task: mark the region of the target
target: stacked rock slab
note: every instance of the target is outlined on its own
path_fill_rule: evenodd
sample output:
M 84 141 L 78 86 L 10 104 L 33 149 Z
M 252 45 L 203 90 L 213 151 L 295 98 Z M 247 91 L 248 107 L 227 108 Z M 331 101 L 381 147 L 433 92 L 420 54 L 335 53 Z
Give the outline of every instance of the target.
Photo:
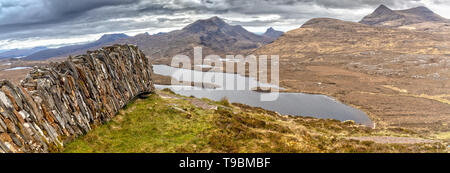
M 15 86 L 8 81 L 0 81 L 0 152 L 47 152 L 58 151 L 67 142 L 90 131 L 92 127 L 108 121 L 123 107 L 138 95 L 154 92 L 154 88 L 151 76 L 152 72 L 151 64 L 142 52 L 135 45 L 115 45 L 74 57 L 69 57 L 67 61 L 60 63 L 53 63 L 45 67 L 35 67 L 19 86 Z

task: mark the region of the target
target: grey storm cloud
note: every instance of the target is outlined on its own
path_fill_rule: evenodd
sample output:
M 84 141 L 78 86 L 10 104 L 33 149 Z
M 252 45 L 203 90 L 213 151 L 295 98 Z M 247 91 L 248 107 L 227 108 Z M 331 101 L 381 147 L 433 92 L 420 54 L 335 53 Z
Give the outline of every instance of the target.
M 89 34 L 95 34 L 146 30 L 150 32 L 154 30 L 167 28 L 166 32 L 174 28 L 180 28 L 198 19 L 211 17 L 216 15 L 226 19 L 233 24 L 239 24 L 245 27 L 264 28 L 271 26 L 276 28 L 283 26 L 285 30 L 299 27 L 303 22 L 316 17 L 331 17 L 345 20 L 356 21 L 374 9 L 380 4 L 384 4 L 394 9 L 398 9 L 423 5 L 423 0 L 0 0 L 0 49 L 4 49 L 12 41 L 18 42 L 23 41 L 26 46 L 28 41 L 38 39 L 56 39 L 72 38 L 78 36 L 82 37 Z M 448 1 L 440 0 L 426 0 L 433 4 L 448 4 Z M 366 11 L 357 11 L 362 9 Z
M 0 25 L 22 24 L 29 24 L 44 23 L 56 20 L 74 17 L 74 16 L 79 15 L 91 10 L 107 6 L 114 6 L 135 3 L 139 0 L 75 0 L 77 1 L 69 0 L 2 0 L 0 3 L 0 15 L 1 19 L 0 21 Z

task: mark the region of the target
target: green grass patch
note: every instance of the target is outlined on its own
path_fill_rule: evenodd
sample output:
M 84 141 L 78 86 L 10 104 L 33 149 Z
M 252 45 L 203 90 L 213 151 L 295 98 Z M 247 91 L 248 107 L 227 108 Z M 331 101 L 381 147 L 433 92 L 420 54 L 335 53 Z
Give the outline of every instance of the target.
M 178 98 L 163 99 L 154 93 L 145 99 L 138 99 L 131 103 L 109 122 L 96 128 L 72 142 L 65 145 L 64 152 L 69 153 L 157 153 L 198 152 L 204 153 L 217 152 L 221 153 L 236 152 L 243 153 L 266 152 L 296 153 L 305 152 L 445 152 L 445 145 L 435 144 L 396 145 L 390 144 L 379 144 L 372 142 L 363 142 L 345 139 L 350 136 L 365 136 L 376 135 L 381 132 L 363 127 L 348 122 L 344 123 L 334 120 L 326 120 L 310 118 L 280 116 L 276 113 L 262 109 L 239 104 L 230 104 L 228 100 L 224 99 L 218 102 L 214 102 L 207 99 L 198 99 L 179 96 L 170 91 L 160 91 L 166 95 L 171 95 Z M 212 105 L 217 105 L 217 109 L 205 110 L 192 104 L 194 99 Z M 396 135 L 400 132 L 388 132 Z
M 174 109 L 165 100 L 160 98 L 156 95 L 152 95 L 151 97 L 144 100 L 138 100 L 124 110 L 114 118 L 114 120 L 94 130 L 86 135 L 67 145 L 64 152 L 79 152 L 83 153 L 100 152 L 156 152 L 178 152 L 186 147 L 191 148 L 206 146 L 206 140 L 201 138 L 201 133 L 210 129 L 212 125 L 208 123 L 211 118 L 205 111 L 198 110 L 190 105 L 177 102 L 180 106 L 193 112 L 193 114 L 202 114 L 202 116 L 192 116 L 189 120 L 185 114 Z

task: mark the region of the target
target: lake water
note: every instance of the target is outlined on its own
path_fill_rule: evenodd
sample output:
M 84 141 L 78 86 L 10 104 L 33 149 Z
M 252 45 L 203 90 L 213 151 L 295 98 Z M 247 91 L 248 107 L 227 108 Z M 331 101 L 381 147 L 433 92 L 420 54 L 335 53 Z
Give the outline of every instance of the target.
M 259 83 L 258 81 L 252 78 L 242 76 L 237 74 L 233 74 L 216 72 L 203 72 L 176 68 L 164 65 L 153 65 L 154 73 L 167 76 L 171 76 L 180 81 L 189 81 L 211 83 L 222 87 L 217 89 L 209 89 L 187 86 L 154 85 L 159 89 L 169 88 L 178 94 L 186 96 L 193 96 L 199 98 L 207 98 L 213 100 L 218 101 L 225 97 L 231 102 L 245 104 L 250 106 L 259 107 L 269 110 L 278 112 L 285 115 L 304 116 L 327 119 L 334 119 L 343 121 L 352 120 L 357 123 L 372 127 L 374 124 L 365 113 L 357 109 L 342 103 L 330 97 L 324 95 L 320 95 L 299 93 L 277 93 L 272 97 L 277 98 L 272 101 L 261 101 L 262 94 L 268 96 L 268 93 L 263 93 L 250 90 L 258 85 L 265 87 L 284 89 L 275 85 Z M 234 80 L 234 87 L 245 87 L 245 90 L 228 90 L 226 79 L 227 81 Z M 218 81 L 202 80 L 202 76 L 209 79 L 213 76 L 225 80 Z M 184 78 L 180 78 L 180 74 L 184 74 Z M 244 80 L 245 82 L 238 83 L 239 80 Z
M 3 71 L 8 71 L 19 70 L 26 69 L 30 69 L 33 67 L 16 67 L 12 68 L 6 69 Z
M 219 86 L 218 90 L 228 90 L 243 89 L 250 90 L 255 88 L 259 86 L 262 87 L 281 89 L 278 85 L 274 85 L 262 83 L 258 82 L 255 78 L 242 76 L 236 74 L 217 72 L 204 72 L 186 69 L 176 68 L 165 65 L 153 65 L 153 69 L 155 73 L 166 76 L 170 76 L 180 81 L 186 81 L 200 83 L 206 83 L 213 84 Z

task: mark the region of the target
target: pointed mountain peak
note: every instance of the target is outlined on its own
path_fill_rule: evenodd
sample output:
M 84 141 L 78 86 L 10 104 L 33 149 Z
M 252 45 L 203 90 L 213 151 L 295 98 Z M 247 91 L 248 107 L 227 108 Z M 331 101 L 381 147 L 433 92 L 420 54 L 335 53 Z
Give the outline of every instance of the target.
M 219 18 L 218 16 L 213 16 L 215 17 L 212 17 L 208 19 L 205 20 L 207 20 L 219 22 L 224 22 L 223 19 Z
M 267 29 L 266 32 L 267 33 L 277 31 L 272 27 L 271 27 Z
M 269 37 L 276 39 L 277 38 L 281 36 L 281 34 L 282 36 L 284 32 L 275 30 L 274 28 L 270 27 L 270 29 L 269 27 L 263 35 Z
M 117 33 L 119 34 L 105 34 L 97 41 L 105 42 L 109 42 L 114 41 L 118 39 L 124 38 L 128 38 L 129 36 L 125 34 L 121 33 Z
M 382 4 L 371 14 L 378 15 L 383 15 L 395 13 L 395 12 L 386 6 Z
M 364 17 L 360 22 L 361 23 L 369 25 L 374 25 L 388 21 L 390 21 L 398 19 L 404 17 L 395 11 L 382 4 L 372 13 L 369 15 Z
M 199 20 L 189 25 L 182 29 L 192 32 L 199 32 L 213 29 L 216 30 L 224 27 L 229 26 L 224 20 L 216 16 L 208 19 L 203 20 Z
M 387 5 L 382 4 L 374 11 L 381 10 L 392 10 L 386 6 Z
M 269 27 L 266 31 L 265 33 L 271 33 L 276 32 L 280 32 L 282 31 L 278 31 L 273 28 L 274 27 Z
M 197 20 L 199 21 L 194 22 L 194 24 L 197 23 L 209 23 L 219 25 L 226 24 L 224 20 L 216 16 L 206 19 L 202 20 Z
M 442 17 L 432 11 L 426 7 L 422 6 L 417 7 L 409 9 L 401 10 L 392 10 L 387 7 L 381 4 L 373 13 L 363 18 L 360 22 L 361 23 L 369 25 L 379 25 L 383 26 L 396 27 L 425 22 L 448 22 L 449 20 Z
M 227 25 L 228 25 L 223 19 L 216 16 L 210 18 L 209 19 L 203 20 L 204 21 L 200 20 L 201 21 L 204 23 L 210 24 L 211 25 L 215 25 L 219 27 L 221 27 Z

